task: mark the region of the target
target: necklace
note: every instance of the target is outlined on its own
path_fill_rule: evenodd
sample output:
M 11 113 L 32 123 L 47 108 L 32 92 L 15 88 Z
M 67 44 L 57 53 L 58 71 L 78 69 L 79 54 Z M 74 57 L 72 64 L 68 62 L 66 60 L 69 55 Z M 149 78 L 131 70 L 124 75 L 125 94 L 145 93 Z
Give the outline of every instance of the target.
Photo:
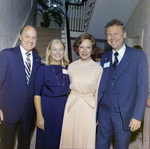
M 59 87 L 60 85 L 60 84 L 58 80 L 57 75 L 56 75 L 54 67 L 52 66 L 53 71 L 58 84 Z M 65 84 L 65 75 L 63 73 L 63 82 L 62 86 L 66 85 Z

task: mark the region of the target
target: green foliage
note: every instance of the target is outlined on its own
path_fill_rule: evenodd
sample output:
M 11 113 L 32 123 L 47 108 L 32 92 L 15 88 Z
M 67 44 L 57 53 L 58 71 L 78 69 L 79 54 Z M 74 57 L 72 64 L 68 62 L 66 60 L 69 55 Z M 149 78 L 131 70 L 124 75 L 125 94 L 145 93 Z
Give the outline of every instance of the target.
M 65 15 L 61 8 L 59 8 L 59 6 L 63 6 L 62 2 L 58 0 L 51 0 L 50 6 L 48 3 L 50 1 L 46 0 L 37 0 L 38 3 L 40 7 L 38 8 L 37 9 L 37 14 L 41 15 L 43 20 L 43 22 L 47 23 L 48 25 L 48 27 L 51 21 L 54 21 L 59 25 L 60 29 L 63 22 L 63 18 Z

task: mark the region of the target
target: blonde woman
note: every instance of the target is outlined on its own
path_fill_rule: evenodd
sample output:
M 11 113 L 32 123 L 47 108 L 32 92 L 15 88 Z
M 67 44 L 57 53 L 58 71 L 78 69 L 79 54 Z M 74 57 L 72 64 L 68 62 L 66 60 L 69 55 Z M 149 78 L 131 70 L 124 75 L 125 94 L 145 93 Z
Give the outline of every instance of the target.
M 37 118 L 37 128 L 36 145 L 36 149 L 58 149 L 59 147 L 60 138 L 64 108 L 66 103 L 67 97 L 67 95 L 69 91 L 69 85 L 70 83 L 68 73 L 67 74 L 68 60 L 66 54 L 65 46 L 61 40 L 57 39 L 53 39 L 49 44 L 46 50 L 45 62 L 46 63 L 41 65 L 37 71 L 35 78 L 35 86 L 34 101 L 36 110 Z

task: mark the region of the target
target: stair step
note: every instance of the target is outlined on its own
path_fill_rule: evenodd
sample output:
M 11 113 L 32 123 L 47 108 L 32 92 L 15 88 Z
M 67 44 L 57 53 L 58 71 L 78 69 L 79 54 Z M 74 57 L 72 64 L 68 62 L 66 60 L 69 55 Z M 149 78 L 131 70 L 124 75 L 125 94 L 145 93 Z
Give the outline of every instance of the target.
M 42 59 L 43 61 L 45 57 L 45 52 L 48 45 L 50 41 L 52 41 L 54 39 L 60 39 L 61 41 L 61 34 L 62 30 L 60 29 L 47 28 L 41 27 L 35 27 L 37 31 L 38 35 L 38 37 L 37 44 L 35 48 L 35 52 L 39 53 L 38 54 Z

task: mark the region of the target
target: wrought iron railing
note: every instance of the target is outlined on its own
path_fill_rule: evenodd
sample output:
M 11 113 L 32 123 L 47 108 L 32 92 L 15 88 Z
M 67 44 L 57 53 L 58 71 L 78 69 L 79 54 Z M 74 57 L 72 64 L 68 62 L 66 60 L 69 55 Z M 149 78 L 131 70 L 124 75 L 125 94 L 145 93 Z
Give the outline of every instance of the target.
M 86 32 L 90 21 L 91 16 L 95 2 L 95 0 L 70 0 L 65 2 L 66 14 L 66 26 L 65 24 L 66 30 L 66 44 L 68 51 L 68 56 L 71 63 L 72 61 L 71 44 L 70 41 L 70 31 L 73 31 Z

